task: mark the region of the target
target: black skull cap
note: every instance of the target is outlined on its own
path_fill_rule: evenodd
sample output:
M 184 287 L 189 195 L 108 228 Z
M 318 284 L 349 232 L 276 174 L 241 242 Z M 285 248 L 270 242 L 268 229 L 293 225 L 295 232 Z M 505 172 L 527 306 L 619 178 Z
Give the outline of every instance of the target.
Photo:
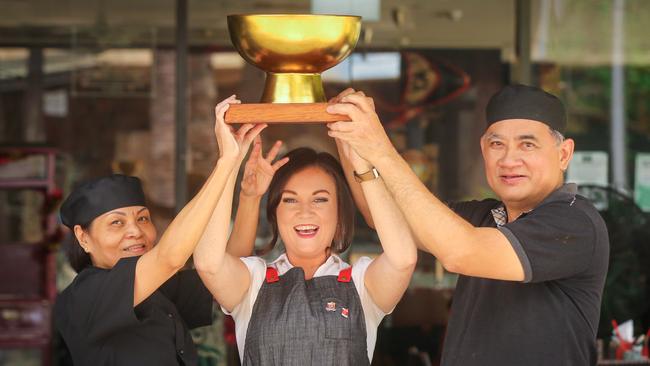
M 88 224 L 97 217 L 107 212 L 121 207 L 136 206 L 145 206 L 145 198 L 140 179 L 136 177 L 117 174 L 94 179 L 85 182 L 76 187 L 63 203 L 60 210 L 60 215 L 62 223 L 71 229 L 76 225 L 84 225 Z
M 565 108 L 561 100 L 555 96 L 537 87 L 519 84 L 515 84 L 506 86 L 492 96 L 486 108 L 486 118 L 488 127 L 494 123 L 504 120 L 513 119 L 527 119 L 537 121 L 546 124 L 551 128 L 563 134 L 565 133 L 567 121 Z

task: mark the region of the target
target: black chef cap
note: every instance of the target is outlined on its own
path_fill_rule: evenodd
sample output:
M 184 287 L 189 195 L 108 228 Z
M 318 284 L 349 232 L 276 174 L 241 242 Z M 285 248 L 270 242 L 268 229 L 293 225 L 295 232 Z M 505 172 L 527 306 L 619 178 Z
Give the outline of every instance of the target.
M 63 203 L 60 210 L 60 216 L 63 224 L 73 229 L 75 225 L 84 225 L 89 223 L 98 216 L 117 208 L 131 206 L 145 206 L 144 194 L 140 180 L 136 177 L 115 174 L 109 176 L 87 181 L 78 186 L 67 198 Z
M 494 123 L 504 120 L 511 119 L 526 119 L 538 121 L 547 125 L 560 133 L 564 133 L 566 128 L 566 112 L 563 104 L 557 97 L 546 92 L 539 88 L 520 84 L 508 85 L 492 96 L 486 108 L 486 116 L 488 127 Z

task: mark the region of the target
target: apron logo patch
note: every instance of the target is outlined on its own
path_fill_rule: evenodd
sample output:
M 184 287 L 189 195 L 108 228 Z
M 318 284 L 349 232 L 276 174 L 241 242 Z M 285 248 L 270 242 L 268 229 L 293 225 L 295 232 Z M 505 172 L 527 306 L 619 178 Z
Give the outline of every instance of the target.
M 328 302 L 326 305 L 325 310 L 331 312 L 337 311 L 336 310 L 336 303 L 334 302 Z
M 341 310 L 341 314 L 344 318 L 348 318 L 349 316 L 349 309 L 347 308 L 342 308 Z

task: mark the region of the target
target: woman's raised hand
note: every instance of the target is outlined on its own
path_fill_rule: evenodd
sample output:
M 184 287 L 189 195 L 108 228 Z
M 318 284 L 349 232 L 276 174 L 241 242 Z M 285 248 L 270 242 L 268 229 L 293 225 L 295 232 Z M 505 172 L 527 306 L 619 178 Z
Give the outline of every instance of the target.
M 241 184 L 241 193 L 247 196 L 261 196 L 266 192 L 274 175 L 277 170 L 289 161 L 288 156 L 273 163 L 282 145 L 282 141 L 276 141 L 265 157 L 262 156 L 262 143 L 261 138 L 257 136 L 254 143 L 253 149 L 245 166 L 243 178 Z
M 216 118 L 215 125 L 215 133 L 219 150 L 220 158 L 224 158 L 241 159 L 246 153 L 252 142 L 268 124 L 244 124 L 235 132 L 234 128 L 226 124 L 224 118 L 225 113 L 229 108 L 230 104 L 238 104 L 242 102 L 233 95 L 218 104 L 215 108 L 215 114 Z

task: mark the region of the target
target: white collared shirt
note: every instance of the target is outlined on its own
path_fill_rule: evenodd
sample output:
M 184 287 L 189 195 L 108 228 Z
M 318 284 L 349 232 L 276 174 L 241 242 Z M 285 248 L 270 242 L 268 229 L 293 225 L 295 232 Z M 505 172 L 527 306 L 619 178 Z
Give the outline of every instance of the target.
M 235 324 L 236 336 L 240 359 L 243 358 L 246 335 L 253 308 L 260 289 L 265 280 L 267 265 L 276 268 L 280 277 L 293 267 L 286 255 L 282 254 L 274 261 L 268 265 L 264 259 L 259 257 L 246 257 L 240 258 L 247 267 L 251 276 L 250 288 L 240 303 L 230 313 L 222 307 L 224 313 L 233 317 Z M 381 321 L 386 314 L 373 301 L 365 286 L 365 273 L 372 260 L 367 257 L 361 257 L 354 265 L 352 271 L 352 277 L 355 287 L 360 298 L 364 314 L 366 328 L 368 359 L 372 360 L 377 334 L 377 329 Z M 351 266 L 336 255 L 332 254 L 315 272 L 314 277 L 333 275 L 338 275 L 341 270 Z

